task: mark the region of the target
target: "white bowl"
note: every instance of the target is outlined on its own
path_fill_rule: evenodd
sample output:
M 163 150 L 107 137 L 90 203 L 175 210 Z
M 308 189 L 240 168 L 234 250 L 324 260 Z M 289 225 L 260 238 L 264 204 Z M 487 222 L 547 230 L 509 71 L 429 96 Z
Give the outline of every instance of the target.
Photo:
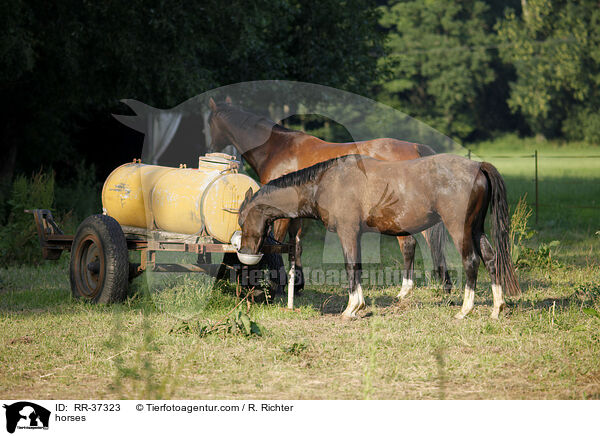
M 260 262 L 261 258 L 263 257 L 263 253 L 257 254 L 246 254 L 238 252 L 237 253 L 238 259 L 243 263 L 247 265 L 255 265 Z
M 263 254 L 248 254 L 240 253 L 239 250 L 241 246 L 241 242 L 242 232 L 240 231 L 235 231 L 231 238 L 231 243 L 236 250 L 238 258 L 241 262 L 247 265 L 255 265 L 261 261 Z

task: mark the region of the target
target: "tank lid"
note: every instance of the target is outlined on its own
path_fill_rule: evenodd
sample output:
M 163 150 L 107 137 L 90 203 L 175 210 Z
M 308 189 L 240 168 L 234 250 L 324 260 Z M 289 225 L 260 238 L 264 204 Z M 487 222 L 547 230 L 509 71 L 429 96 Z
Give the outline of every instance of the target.
M 203 156 L 199 156 L 199 167 L 201 167 L 203 163 L 223 165 L 224 169 L 237 170 L 239 167 L 239 162 L 235 160 L 235 157 L 224 153 L 208 153 Z
M 217 152 L 214 152 L 210 153 L 206 153 L 204 157 L 200 157 L 203 158 L 221 158 L 227 160 L 233 160 L 236 158 L 233 156 L 225 153 Z

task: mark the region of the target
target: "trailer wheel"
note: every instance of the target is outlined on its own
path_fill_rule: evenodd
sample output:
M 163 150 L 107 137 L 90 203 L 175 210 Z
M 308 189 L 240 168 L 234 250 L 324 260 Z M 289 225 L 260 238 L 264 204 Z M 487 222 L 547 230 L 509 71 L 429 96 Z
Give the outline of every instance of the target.
M 70 267 L 70 280 L 73 297 L 83 299 L 95 303 L 110 303 L 123 301 L 127 294 L 129 271 L 128 253 L 126 239 L 120 226 L 114 218 L 104 215 L 92 215 L 84 220 L 78 228 L 72 245 Z

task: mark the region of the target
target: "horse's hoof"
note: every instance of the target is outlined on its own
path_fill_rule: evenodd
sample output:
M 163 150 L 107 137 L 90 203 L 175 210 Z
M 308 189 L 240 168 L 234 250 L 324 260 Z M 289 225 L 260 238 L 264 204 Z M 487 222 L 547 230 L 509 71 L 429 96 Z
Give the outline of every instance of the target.
M 342 320 L 346 321 L 350 321 L 358 319 L 357 315 L 353 314 L 349 314 L 343 313 L 342 316 Z
M 498 308 L 493 308 L 492 312 L 491 313 L 490 318 L 494 320 L 498 320 L 499 319 L 499 315 L 504 309 L 506 305 L 504 304 L 503 304 Z
M 461 312 L 460 312 L 455 315 L 454 314 L 454 319 L 460 320 L 465 318 L 466 315 Z
M 410 288 L 406 287 L 402 287 L 396 298 L 401 299 L 402 299 L 406 298 L 412 289 L 412 287 Z
M 506 307 L 506 303 L 502 302 L 499 307 L 493 307 L 490 317 L 492 319 L 497 320 L 499 319 L 499 315 Z

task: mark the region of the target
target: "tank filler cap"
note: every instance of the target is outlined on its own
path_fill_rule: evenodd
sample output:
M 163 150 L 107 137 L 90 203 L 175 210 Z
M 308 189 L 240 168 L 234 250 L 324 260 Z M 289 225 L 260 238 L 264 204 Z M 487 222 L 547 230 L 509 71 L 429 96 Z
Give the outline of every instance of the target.
M 239 161 L 236 161 L 234 156 L 229 155 L 224 153 L 208 153 L 205 155 L 199 157 L 199 168 L 204 166 L 202 164 L 212 166 L 217 165 L 221 167 L 224 172 L 229 171 L 237 172 L 239 168 Z

